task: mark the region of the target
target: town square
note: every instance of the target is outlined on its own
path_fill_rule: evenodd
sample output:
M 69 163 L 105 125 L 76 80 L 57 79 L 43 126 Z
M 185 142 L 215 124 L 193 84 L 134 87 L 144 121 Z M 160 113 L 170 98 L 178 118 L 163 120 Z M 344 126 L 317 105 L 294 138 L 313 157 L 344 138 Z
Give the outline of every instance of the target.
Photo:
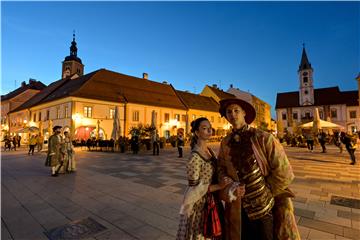
M 156 1 L 65 2 L 6 1 L 1 4 L 2 17 L 1 132 L 1 239 L 22 240 L 108 239 L 245 240 L 299 240 L 360 239 L 360 81 L 359 58 L 360 2 L 336 2 Z

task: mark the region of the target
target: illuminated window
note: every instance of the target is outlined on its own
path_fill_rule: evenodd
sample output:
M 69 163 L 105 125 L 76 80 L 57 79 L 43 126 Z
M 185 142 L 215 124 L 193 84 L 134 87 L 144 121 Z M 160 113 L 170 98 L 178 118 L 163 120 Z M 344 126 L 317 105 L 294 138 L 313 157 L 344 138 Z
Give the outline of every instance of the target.
M 187 115 L 182 115 L 181 120 L 182 118 L 182 122 L 186 122 L 187 117 L 185 116 Z
M 110 119 L 113 119 L 114 118 L 115 110 L 114 109 L 110 109 Z
M 174 114 L 174 118 L 178 121 L 180 121 L 180 114 Z
M 350 111 L 350 118 L 356 118 L 356 111 Z
M 65 106 L 64 109 L 64 114 L 65 118 L 68 118 L 69 116 L 69 110 L 68 106 Z
M 170 118 L 170 114 L 169 113 L 165 113 L 164 118 L 165 122 L 169 122 Z
M 92 107 L 90 107 L 86 106 L 85 108 L 84 106 L 84 117 L 91 118 L 92 116 Z
M 133 111 L 133 121 L 139 121 L 139 111 Z
M 337 109 L 331 109 L 331 118 L 337 118 Z
M 61 114 L 60 109 L 61 108 L 57 108 L 57 119 L 60 119 Z

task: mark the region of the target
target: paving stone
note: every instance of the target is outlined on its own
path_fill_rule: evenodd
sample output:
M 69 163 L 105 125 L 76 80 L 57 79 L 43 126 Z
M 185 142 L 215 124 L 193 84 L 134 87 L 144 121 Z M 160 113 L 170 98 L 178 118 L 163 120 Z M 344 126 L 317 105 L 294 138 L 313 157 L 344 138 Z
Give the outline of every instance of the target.
M 360 235 L 360 231 L 359 229 L 355 229 L 346 227 L 344 229 L 344 234 L 343 236 L 351 239 L 358 240 Z
M 311 219 L 302 217 L 299 222 L 299 225 L 317 230 L 324 232 L 330 233 L 332 234 L 343 235 L 343 227 L 338 225 L 321 221 Z
M 358 199 L 350 198 L 339 196 L 332 196 L 331 199 L 331 204 L 343 206 L 353 208 L 360 209 L 360 200 Z
M 352 219 L 350 220 L 360 221 L 360 214 L 356 213 L 353 213 L 349 211 L 345 211 L 339 210 L 337 212 L 337 216 L 343 218 Z
M 311 219 L 313 219 L 315 215 L 315 211 L 312 211 L 304 209 L 296 208 L 295 206 L 294 211 L 294 212 L 296 216 L 305 217 Z

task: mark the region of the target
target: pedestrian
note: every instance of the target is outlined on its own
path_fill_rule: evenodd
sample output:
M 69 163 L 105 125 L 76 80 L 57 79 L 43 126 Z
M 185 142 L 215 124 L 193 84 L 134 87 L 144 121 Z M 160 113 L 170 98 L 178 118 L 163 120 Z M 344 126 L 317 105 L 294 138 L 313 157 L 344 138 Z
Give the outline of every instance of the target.
M 19 135 L 17 135 L 18 147 L 19 148 L 20 148 L 21 138 L 21 136 Z
M 33 156 L 34 154 L 35 147 L 37 143 L 37 139 L 35 135 L 33 135 L 30 137 L 29 144 L 29 150 L 28 155 L 32 154 Z
M 62 151 L 64 157 L 63 160 L 63 164 L 59 171 L 59 173 L 72 173 L 76 171 L 75 153 L 73 144 L 72 143 L 69 132 L 65 131 L 64 133 L 64 137 L 61 151 Z
M 134 135 L 133 133 L 131 140 L 130 139 L 131 143 L 131 148 L 133 152 L 133 154 L 137 154 L 139 150 L 139 139 L 136 133 Z
M 339 149 L 341 154 L 343 151 L 343 145 L 340 138 L 341 138 L 340 134 L 339 132 L 335 132 L 334 135 L 334 141 L 335 147 L 336 145 Z
M 217 183 L 216 166 L 216 158 L 211 149 L 207 145 L 207 140 L 209 140 L 212 135 L 212 128 L 207 118 L 202 117 L 195 120 L 191 123 L 191 131 L 193 135 L 191 142 L 191 155 L 186 165 L 187 171 L 188 186 L 185 192 L 182 204 L 180 210 L 180 221 L 176 239 L 179 240 L 216 239 L 224 239 L 222 235 L 222 228 L 224 227 L 223 214 L 223 207 L 220 199 L 217 193 L 221 189 L 223 189 L 226 185 L 231 183 L 231 181 L 228 177 L 222 184 Z M 218 226 L 218 231 L 214 232 L 205 231 L 205 226 L 208 213 L 209 203 L 214 203 L 213 213 L 218 215 L 218 220 L 212 223 L 212 226 Z
M 311 152 L 313 151 L 314 141 L 313 135 L 310 131 L 306 136 L 307 147 L 310 152 Z
M 17 136 L 15 135 L 12 140 L 14 152 L 15 150 L 16 152 L 16 148 L 18 143 Z
M 152 139 L 153 150 L 153 154 L 154 156 L 156 152 L 156 155 L 159 155 L 159 142 L 160 140 L 159 135 L 156 130 L 154 130 L 152 136 L 150 137 L 152 137 L 151 141 Z
M 357 147 L 356 141 L 356 137 L 352 136 L 349 135 L 344 132 L 341 132 L 341 138 L 340 136 L 341 141 L 345 146 L 350 156 L 351 162 L 350 164 L 352 165 L 356 164 L 355 151 Z
M 51 167 L 51 176 L 56 177 L 58 176 L 58 173 L 63 163 L 64 152 L 63 154 L 62 149 L 63 140 L 60 134 L 61 134 L 62 127 L 60 126 L 54 126 L 53 129 L 53 133 L 48 140 L 48 151 L 45 166 Z
M 326 153 L 326 145 L 325 147 L 326 141 L 326 133 L 322 131 L 318 134 L 318 139 L 320 144 L 322 148 L 322 153 Z
M 220 101 L 220 114 L 227 119 L 232 126 L 232 132 L 227 135 L 221 142 L 218 159 L 218 165 L 219 182 L 224 181 L 224 177 L 229 177 L 234 181 L 221 192 L 222 199 L 225 201 L 225 239 L 234 240 L 240 239 L 245 240 L 300 239 L 294 215 L 293 205 L 291 199 L 294 195 L 288 187 L 294 178 L 294 175 L 289 161 L 281 144 L 270 134 L 257 128 L 249 127 L 255 118 L 256 114 L 254 107 L 248 102 L 238 99 L 225 99 Z
M 179 156 L 177 157 L 181 158 L 183 157 L 183 153 L 184 141 L 183 133 L 181 132 L 180 131 L 177 135 L 177 145 Z
M 44 138 L 41 134 L 41 132 L 37 137 L 37 151 L 40 152 L 41 152 L 42 148 L 43 148 Z

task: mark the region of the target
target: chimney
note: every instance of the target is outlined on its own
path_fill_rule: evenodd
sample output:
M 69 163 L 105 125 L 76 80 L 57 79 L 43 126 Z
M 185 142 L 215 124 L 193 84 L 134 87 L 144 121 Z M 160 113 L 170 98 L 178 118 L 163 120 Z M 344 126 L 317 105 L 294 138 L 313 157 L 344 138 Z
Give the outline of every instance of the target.
M 212 87 L 217 88 L 217 84 L 213 84 Z
M 148 79 L 148 73 L 143 73 L 143 79 Z
M 31 78 L 30 77 L 29 82 L 30 85 L 35 83 L 36 81 L 36 79 Z
M 233 84 L 230 84 L 230 88 L 233 88 Z
M 21 83 L 21 87 L 25 87 L 26 86 L 26 82 L 24 81 Z

